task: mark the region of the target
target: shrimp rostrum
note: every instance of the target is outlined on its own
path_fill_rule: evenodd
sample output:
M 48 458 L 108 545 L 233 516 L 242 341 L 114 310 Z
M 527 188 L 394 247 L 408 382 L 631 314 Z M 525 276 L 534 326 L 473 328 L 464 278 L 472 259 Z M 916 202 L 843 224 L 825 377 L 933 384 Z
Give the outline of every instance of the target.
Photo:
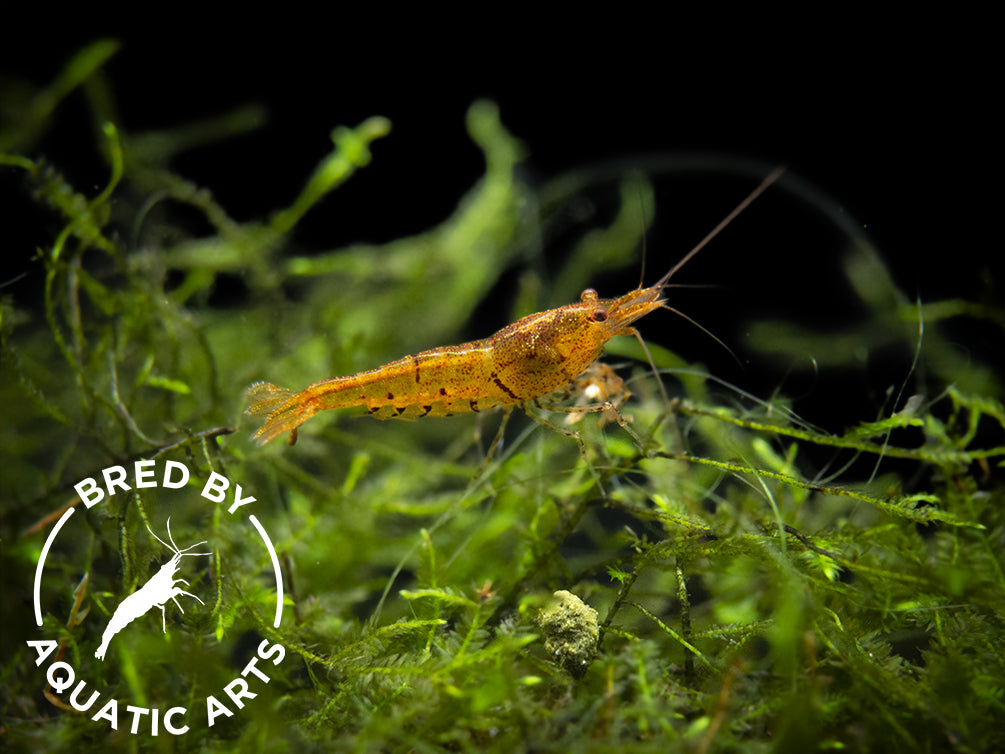
M 619 335 L 638 335 L 632 324 L 657 308 L 666 308 L 664 292 L 671 277 L 741 211 L 776 180 L 782 169 L 776 169 L 692 250 L 652 286 L 636 289 L 618 298 L 601 299 L 593 288 L 583 291 L 579 302 L 529 315 L 482 340 L 423 351 L 374 369 L 318 382 L 297 393 L 266 382 L 253 383 L 246 391 L 248 415 L 265 417 L 265 422 L 252 436 L 261 445 L 289 431 L 291 444 L 295 443 L 299 426 L 320 411 L 361 406 L 371 415 L 380 419 L 443 416 L 501 407 L 508 412 L 517 406 L 524 407 L 564 388 L 594 363 L 609 339 Z

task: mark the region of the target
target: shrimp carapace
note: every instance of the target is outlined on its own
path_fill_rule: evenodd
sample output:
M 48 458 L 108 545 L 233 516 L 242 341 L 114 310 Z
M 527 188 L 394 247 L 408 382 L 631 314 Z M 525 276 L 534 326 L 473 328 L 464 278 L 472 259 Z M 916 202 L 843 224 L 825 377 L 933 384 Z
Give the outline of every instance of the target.
M 607 341 L 614 336 L 636 334 L 631 324 L 655 309 L 665 307 L 663 294 L 671 276 L 780 175 L 782 169 L 775 169 L 739 206 L 653 286 L 637 289 L 615 299 L 600 299 L 594 289 L 583 290 L 579 302 L 529 315 L 482 340 L 423 351 L 374 369 L 318 382 L 297 393 L 266 382 L 253 383 L 246 391 L 248 416 L 267 416 L 265 423 L 251 436 L 261 445 L 289 431 L 291 445 L 296 441 L 298 427 L 319 411 L 362 406 L 372 416 L 381 419 L 440 416 L 523 405 L 564 388 L 596 361 Z

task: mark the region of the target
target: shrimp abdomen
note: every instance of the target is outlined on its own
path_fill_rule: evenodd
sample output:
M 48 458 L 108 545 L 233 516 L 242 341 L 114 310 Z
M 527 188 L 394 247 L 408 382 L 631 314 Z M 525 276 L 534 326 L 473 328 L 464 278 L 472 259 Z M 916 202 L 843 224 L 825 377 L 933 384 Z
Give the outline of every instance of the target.
M 268 415 L 267 422 L 252 436 L 260 445 L 288 432 L 295 432 L 297 427 L 320 410 L 361 407 L 377 419 L 415 419 L 426 416 L 440 416 L 477 411 L 519 401 L 493 384 L 488 347 L 482 340 L 471 343 L 426 351 L 402 358 L 376 369 L 318 382 L 298 393 L 264 382 L 252 384 L 246 392 L 249 402 L 247 415 Z

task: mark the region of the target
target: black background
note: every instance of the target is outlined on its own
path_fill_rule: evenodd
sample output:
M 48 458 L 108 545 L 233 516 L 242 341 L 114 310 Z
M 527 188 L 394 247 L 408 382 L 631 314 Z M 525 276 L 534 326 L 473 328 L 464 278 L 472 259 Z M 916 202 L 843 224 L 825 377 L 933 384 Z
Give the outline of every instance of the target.
M 954 296 L 1001 303 L 1005 267 L 1002 214 L 1005 191 L 1002 13 L 884 16 L 871 9 L 807 10 L 798 15 L 760 11 L 649 9 L 626 5 L 555 19 L 514 9 L 486 8 L 460 16 L 409 15 L 377 6 L 355 16 L 335 8 L 302 17 L 228 19 L 235 27 L 206 29 L 201 18 L 93 21 L 17 39 L 0 50 L 0 72 L 42 84 L 52 80 L 74 50 L 99 37 L 119 38 L 123 47 L 107 67 L 125 130 L 165 129 L 251 102 L 263 105 L 269 120 L 255 133 L 187 154 L 172 168 L 211 191 L 237 220 L 261 217 L 292 200 L 319 159 L 330 150 L 330 128 L 380 114 L 394 122 L 391 136 L 373 145 L 374 162 L 307 216 L 295 238 L 302 249 L 330 249 L 355 241 L 384 241 L 427 229 L 445 218 L 484 171 L 481 155 L 464 131 L 464 115 L 473 100 L 485 97 L 498 102 L 505 125 L 529 147 L 527 179 L 534 181 L 603 161 L 652 167 L 666 153 L 725 153 L 771 166 L 785 163 L 791 175 L 819 187 L 874 241 L 907 297 L 931 301 Z M 823 327 L 840 328 L 853 318 L 854 303 L 837 280 L 840 246 L 822 225 L 782 192 L 753 206 L 734 230 L 689 264 L 680 282 L 716 284 L 716 290 L 681 292 L 678 305 L 727 341 L 745 359 L 741 319 L 761 316 L 818 319 Z M 751 178 L 674 179 L 659 181 L 656 223 L 647 238 L 649 283 L 707 232 L 755 183 Z M 0 183 L 6 208 L 5 278 L 29 273 L 5 290 L 25 306 L 39 274 L 29 257 L 52 236 L 10 170 Z M 78 96 L 64 104 L 57 128 L 37 147 L 81 189 L 103 187 L 108 171 L 95 156 L 93 135 Z M 665 320 L 649 328 L 680 331 L 682 355 L 705 359 L 731 379 L 730 357 L 697 330 Z M 981 358 L 1001 359 L 1001 332 L 960 324 L 958 338 Z M 627 278 L 595 281 L 602 295 L 615 295 L 637 283 L 637 266 Z M 504 322 L 489 311 L 463 334 L 482 337 Z M 764 377 L 756 389 L 769 392 L 778 374 Z M 910 354 L 893 368 L 903 376 Z M 432 346 L 417 336 L 416 349 Z

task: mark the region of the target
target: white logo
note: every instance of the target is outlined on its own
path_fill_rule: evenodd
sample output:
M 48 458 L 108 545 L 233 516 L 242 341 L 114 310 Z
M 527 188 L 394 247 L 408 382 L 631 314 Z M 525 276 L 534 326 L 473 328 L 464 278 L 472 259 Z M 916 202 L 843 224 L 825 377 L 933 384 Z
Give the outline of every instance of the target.
M 212 553 L 191 553 L 187 551 L 207 542 L 205 540 L 181 551 L 175 544 L 170 531 L 170 517 L 167 519 L 167 529 L 170 547 L 147 527 L 152 536 L 175 553 L 167 563 L 139 589 L 126 597 L 115 610 L 102 636 L 102 641 L 95 653 L 95 658 L 103 660 L 111 639 L 131 622 L 144 615 L 154 607 L 159 607 L 162 614 L 162 628 L 166 634 L 166 621 L 164 606 L 169 599 L 175 602 L 179 609 L 184 612 L 176 597 L 180 595 L 187 595 L 205 604 L 199 597 L 178 587 L 178 583 L 188 584 L 187 580 L 175 577 L 180 565 L 181 558 L 186 556 L 212 555 Z
M 123 703 L 112 697 L 94 709 L 102 693 L 99 686 L 88 692 L 88 684 L 64 658 L 61 643 L 52 637 L 26 642 L 38 654 L 34 664 L 40 668 L 49 659 L 44 676 L 51 690 L 73 709 L 86 713 L 96 722 L 103 722 L 114 730 L 118 730 L 120 711 L 131 718 L 129 729 L 132 734 L 148 733 L 155 737 L 165 731 L 172 735 L 184 735 L 196 724 L 212 727 L 220 716 L 230 717 L 260 693 L 263 685 L 270 682 L 266 664 L 279 665 L 285 657 L 285 648 L 266 639 L 260 642 L 255 653 L 236 677 L 220 690 L 205 696 L 204 704 L 189 709 L 180 705 L 165 709 Z M 148 580 L 121 600 L 105 626 L 94 656 L 105 663 L 110 643 L 120 658 L 128 651 L 129 642 L 118 638 L 126 628 L 157 607 L 161 611 L 162 633 L 167 634 L 167 618 L 165 607 L 171 602 L 184 614 L 179 596 L 206 604 L 187 579 L 180 575 L 187 564 L 191 578 L 196 579 L 191 559 L 212 556 L 213 550 L 206 539 L 181 548 L 174 540 L 169 515 L 165 524 L 167 542 L 146 525 L 147 530 L 171 555 Z M 158 487 L 168 490 L 185 490 L 192 475 L 184 464 L 174 461 L 163 462 L 161 478 L 157 479 L 157 460 L 144 460 L 134 463 L 132 485 L 127 482 L 128 471 L 122 466 L 109 467 L 101 471 L 101 483 L 94 478 L 86 478 L 74 486 L 82 505 L 89 509 L 121 492 Z M 234 515 L 256 501 L 253 496 L 245 494 L 240 484 L 233 484 L 221 474 L 212 471 L 199 496 L 211 503 L 227 505 L 226 514 Z M 37 627 L 43 629 L 42 584 L 46 561 L 55 541 L 77 508 L 71 506 L 53 527 L 41 550 L 34 580 L 34 611 Z M 249 533 L 263 545 L 271 563 L 275 581 L 276 605 L 273 627 L 279 629 L 282 617 L 283 581 L 278 556 L 269 536 L 255 515 L 250 513 L 245 518 L 255 529 Z

